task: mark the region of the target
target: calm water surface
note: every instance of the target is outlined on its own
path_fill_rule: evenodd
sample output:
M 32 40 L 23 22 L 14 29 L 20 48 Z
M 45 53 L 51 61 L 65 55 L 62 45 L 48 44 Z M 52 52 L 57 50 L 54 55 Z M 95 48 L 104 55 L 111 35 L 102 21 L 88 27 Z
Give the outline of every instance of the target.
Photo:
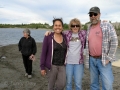
M 0 28 L 0 46 L 3 46 L 11 44 L 18 44 L 18 43 L 20 39 L 23 35 L 23 30 L 25 29 L 21 28 Z M 36 41 L 37 42 L 42 42 L 44 37 L 44 33 L 48 30 L 34 29 L 30 29 L 31 31 L 31 35 Z

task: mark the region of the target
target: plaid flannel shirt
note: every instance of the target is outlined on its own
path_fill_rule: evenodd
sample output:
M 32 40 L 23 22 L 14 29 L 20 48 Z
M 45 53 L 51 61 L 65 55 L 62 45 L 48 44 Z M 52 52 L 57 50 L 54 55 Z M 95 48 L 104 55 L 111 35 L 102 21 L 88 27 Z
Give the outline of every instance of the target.
M 86 30 L 80 30 L 78 33 L 79 38 L 81 42 L 82 47 L 81 48 L 80 53 L 81 59 L 80 57 L 79 64 L 85 63 L 84 62 L 83 51 L 84 51 L 86 40 L 86 32 L 87 34 Z M 68 49 L 69 47 L 69 43 L 72 37 L 72 31 L 70 30 L 66 31 L 63 33 L 66 35 L 67 43 Z M 65 62 L 66 64 L 66 59 Z
M 102 63 L 104 67 L 106 64 L 106 62 L 104 61 L 109 60 L 111 62 L 116 61 L 115 56 L 116 50 L 118 45 L 118 41 L 115 29 L 113 28 L 115 27 L 111 26 L 113 25 L 107 22 L 101 22 L 100 26 L 102 30 L 103 37 L 102 42 Z M 86 42 L 86 60 L 85 64 L 88 69 L 89 67 L 89 51 L 88 42 L 88 38 L 90 30 L 91 24 L 89 28 L 88 27 Z

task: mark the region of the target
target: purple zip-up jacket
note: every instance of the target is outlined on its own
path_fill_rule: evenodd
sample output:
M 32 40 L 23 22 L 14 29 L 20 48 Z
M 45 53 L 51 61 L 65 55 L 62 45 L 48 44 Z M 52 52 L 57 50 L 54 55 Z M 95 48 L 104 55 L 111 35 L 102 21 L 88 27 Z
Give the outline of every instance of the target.
M 54 33 L 52 33 L 49 35 L 44 37 L 42 48 L 42 50 L 40 60 L 40 66 L 41 70 L 45 70 L 45 67 L 49 69 L 50 70 L 52 64 L 53 50 L 54 46 L 53 45 L 53 39 Z M 62 33 L 63 39 L 65 40 L 65 44 L 66 42 L 66 36 L 63 34 Z M 67 45 L 68 44 L 66 44 L 66 45 Z M 66 51 L 66 53 L 67 53 L 67 52 Z M 64 56 L 64 58 L 65 58 L 65 57 Z
M 79 38 L 81 42 L 82 46 L 80 51 L 80 55 L 81 57 L 79 61 L 79 64 L 83 64 L 83 59 L 84 61 L 83 56 L 83 51 L 85 47 L 86 43 L 86 37 L 87 31 L 85 30 L 80 30 L 78 33 Z M 72 37 L 72 31 L 70 30 L 66 31 L 63 33 L 66 35 L 67 43 L 68 49 L 69 47 L 69 43 Z

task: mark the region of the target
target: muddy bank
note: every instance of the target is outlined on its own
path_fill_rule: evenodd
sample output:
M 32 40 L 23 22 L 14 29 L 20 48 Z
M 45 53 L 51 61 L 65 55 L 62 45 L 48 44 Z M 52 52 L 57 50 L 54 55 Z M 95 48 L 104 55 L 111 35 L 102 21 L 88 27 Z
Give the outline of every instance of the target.
M 25 73 L 22 61 L 21 53 L 18 50 L 18 49 L 17 45 L 12 45 L 1 47 L 0 48 L 0 56 L 4 56 L 7 58 L 0 59 L 0 90 L 47 90 L 47 82 L 46 78 L 41 76 L 40 73 L 39 62 L 41 50 L 41 45 L 42 45 L 41 43 L 37 43 L 37 46 L 38 50 L 36 56 L 36 58 L 37 60 L 33 62 L 33 78 L 31 79 L 27 79 L 29 78 L 24 77 L 24 73 Z M 114 90 L 120 90 L 120 67 L 114 67 L 113 65 L 113 71 L 115 79 L 114 84 Z M 83 81 L 82 84 L 83 82 L 82 88 L 83 86 L 83 90 L 91 90 L 89 89 L 90 81 L 89 73 L 88 69 L 85 69 Z

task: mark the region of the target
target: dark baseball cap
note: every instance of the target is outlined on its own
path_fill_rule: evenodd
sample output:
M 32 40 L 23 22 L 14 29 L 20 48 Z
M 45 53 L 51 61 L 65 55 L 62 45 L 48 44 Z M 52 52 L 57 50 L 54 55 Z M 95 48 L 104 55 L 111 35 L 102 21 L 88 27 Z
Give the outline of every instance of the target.
M 88 15 L 90 12 L 96 13 L 100 13 L 100 9 L 99 8 L 95 6 L 95 7 L 90 8 Z

